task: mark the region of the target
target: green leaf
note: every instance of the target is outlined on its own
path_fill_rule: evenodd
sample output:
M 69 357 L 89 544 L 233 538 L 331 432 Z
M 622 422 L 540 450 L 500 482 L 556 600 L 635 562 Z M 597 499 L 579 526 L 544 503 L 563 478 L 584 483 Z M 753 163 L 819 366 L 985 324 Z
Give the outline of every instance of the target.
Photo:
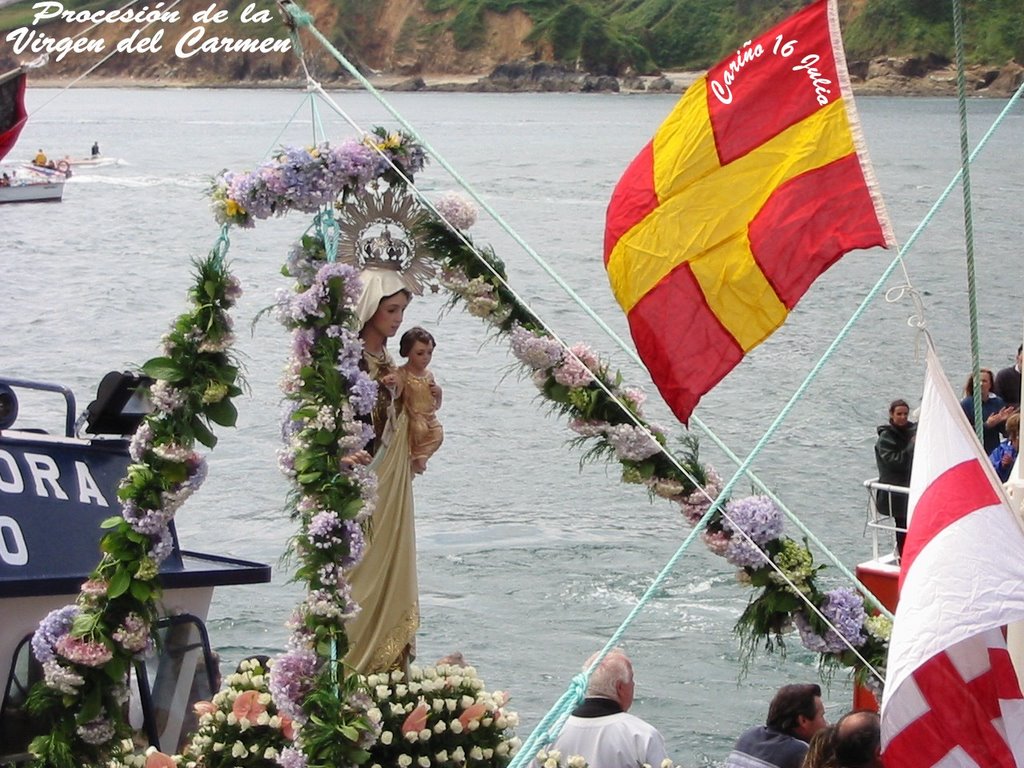
M 119 597 L 127 592 L 131 584 L 131 578 L 129 572 L 120 567 L 111 579 L 108 587 L 107 594 L 108 598 L 113 599 Z
M 102 529 L 108 529 L 113 528 L 120 524 L 123 520 L 123 518 L 119 516 L 113 516 L 108 518 L 107 518 L 101 522 L 100 527 Z
M 235 427 L 238 413 L 234 405 L 226 398 L 214 403 L 205 406 L 204 410 L 206 417 L 215 423 L 225 427 Z
M 193 417 L 190 424 L 195 439 L 208 448 L 214 448 L 217 442 L 215 435 L 203 424 L 199 418 Z
M 82 704 L 76 717 L 76 721 L 80 723 L 87 723 L 98 718 L 102 710 L 102 691 L 101 687 L 94 684 L 89 687 L 83 698 Z
M 131 581 L 130 592 L 132 597 L 139 601 L 144 603 L 148 601 L 152 592 L 152 588 L 148 583 L 138 580 Z
M 143 373 L 155 379 L 161 379 L 173 383 L 181 381 L 185 377 L 184 373 L 174 360 L 166 357 L 152 358 L 144 364 L 141 369 Z
M 314 482 L 322 476 L 322 472 L 316 471 L 302 474 L 296 478 L 298 483 L 304 485 Z

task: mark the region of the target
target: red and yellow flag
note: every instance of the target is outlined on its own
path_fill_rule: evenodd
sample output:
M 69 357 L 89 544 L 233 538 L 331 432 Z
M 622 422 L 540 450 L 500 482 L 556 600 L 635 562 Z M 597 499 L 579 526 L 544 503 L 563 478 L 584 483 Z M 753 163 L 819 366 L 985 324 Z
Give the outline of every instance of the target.
M 842 48 L 835 0 L 819 0 L 743 46 L 690 87 L 648 145 L 635 158 L 616 187 L 607 210 L 604 257 L 613 292 L 627 315 L 634 342 L 657 387 L 677 417 L 686 423 L 698 401 L 750 351 L 779 327 L 812 282 L 847 251 L 895 243 L 861 139 Z

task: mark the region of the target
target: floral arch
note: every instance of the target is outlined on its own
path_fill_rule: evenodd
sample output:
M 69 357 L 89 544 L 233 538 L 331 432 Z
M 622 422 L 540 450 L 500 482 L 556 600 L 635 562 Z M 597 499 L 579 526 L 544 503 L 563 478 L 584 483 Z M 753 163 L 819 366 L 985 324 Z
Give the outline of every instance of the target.
M 425 152 L 411 136 L 377 128 L 363 140 L 285 149 L 251 173 L 223 173 L 210 189 L 212 208 L 224 234 L 209 256 L 197 262 L 191 309 L 180 316 L 163 340 L 163 354 L 144 364 L 156 410 L 142 424 L 131 443 L 132 464 L 120 489 L 123 513 L 104 522 L 103 557 L 75 603 L 45 618 L 32 643 L 46 677 L 33 693 L 36 710 L 53 721 L 51 733 L 32 742 L 38 766 L 161 764 L 153 754 L 136 759 L 122 708 L 132 658 L 149 647 L 160 594 L 157 571 L 168 550 L 173 514 L 205 477 L 205 461 L 194 443 L 214 447 L 216 426 L 233 426 L 237 413 L 231 399 L 241 393 L 229 313 L 241 290 L 224 260 L 228 229 L 297 210 L 314 216 L 313 223 L 289 254 L 282 272 L 294 280 L 293 290 L 279 296 L 275 314 L 292 335 L 292 349 L 281 387 L 288 406 L 279 465 L 293 484 L 288 502 L 299 529 L 291 544 L 308 595 L 289 619 L 290 647 L 268 670 L 252 663 L 228 680 L 229 695 L 210 704 L 189 754 L 166 765 L 216 765 L 213 734 L 251 715 L 273 725 L 277 745 L 252 756 L 270 766 L 357 765 L 382 738 L 381 701 L 405 695 L 401 732 L 418 731 L 428 717 L 419 704 L 432 682 L 373 679 L 368 697 L 365 681 L 345 669 L 346 621 L 355 610 L 345 577 L 365 549 L 364 523 L 372 515 L 376 492 L 373 472 L 357 465 L 339 467 L 338 458 L 364 447 L 370 435 L 363 420 L 376 396 L 376 385 L 359 367 L 362 348 L 353 310 L 361 291 L 357 268 L 340 259 L 366 241 L 352 230 L 381 236 L 380 221 L 392 223 L 402 245 L 430 256 L 421 278 L 447 290 L 450 306 L 462 305 L 510 345 L 512 353 L 554 411 L 565 417 L 585 458 L 619 462 L 622 482 L 643 486 L 650 495 L 678 504 L 687 524 L 704 524 L 703 542 L 738 569 L 738 577 L 756 590 L 735 628 L 748 653 L 761 644 L 772 650 L 793 625 L 827 671 L 850 666 L 857 681 L 879 690 L 860 658 L 880 670 L 887 650 L 889 620 L 871 614 L 860 595 L 847 587 L 823 592 L 809 547 L 784 535 L 781 513 L 769 499 L 759 496 L 725 501 L 705 520 L 723 485 L 720 476 L 700 463 L 694 439 L 679 460 L 666 453 L 667 433 L 643 419 L 643 395 L 583 344 L 564 348 L 509 288 L 504 265 L 489 247 L 478 247 L 465 232 L 476 220 L 471 205 L 451 195 L 423 208 L 409 190 L 411 180 L 426 164 Z M 445 753 L 449 765 L 506 765 L 514 749 L 501 694 L 487 695 L 471 676 L 460 675 L 458 684 L 467 686 L 456 719 L 491 729 L 505 746 L 500 754 Z

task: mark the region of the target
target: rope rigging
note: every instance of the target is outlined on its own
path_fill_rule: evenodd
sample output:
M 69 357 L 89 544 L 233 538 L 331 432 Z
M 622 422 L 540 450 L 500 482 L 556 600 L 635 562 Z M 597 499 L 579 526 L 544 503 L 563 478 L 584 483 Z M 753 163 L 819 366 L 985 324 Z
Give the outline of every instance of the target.
M 636 604 L 595 659 L 595 667 L 615 645 L 664 581 L 695 537 L 699 535 L 715 511 L 729 517 L 721 505 L 742 478 L 747 476 L 781 509 L 884 614 L 891 616 L 856 578 L 767 487 L 751 470 L 752 463 L 771 440 L 791 412 L 892 276 L 898 266 L 903 272 L 904 283 L 886 292 L 886 300 L 893 301 L 906 297 L 914 304 L 914 313 L 908 322 L 914 328 L 925 329 L 925 322 L 920 297 L 911 281 L 905 265 L 905 257 L 946 199 L 951 188 L 961 176 L 965 179 L 965 194 L 969 192 L 968 168 L 1024 89 L 1023 85 L 973 152 L 965 156 L 963 167 L 891 262 L 748 455 L 742 459 L 729 450 L 711 429 L 695 416 L 694 422 L 738 467 L 717 498 Z M 313 27 L 312 17 L 288 1 L 281 6 L 292 20 L 294 33 L 300 27 L 306 28 L 341 65 L 406 129 L 467 193 L 559 286 L 606 334 L 635 364 L 641 364 L 635 352 L 573 290 L 476 192 L 455 170 L 381 95 L 367 79 Z M 523 765 L 536 751 L 534 747 L 549 743 L 585 692 L 589 670 L 573 678 L 566 692 L 545 716 L 512 763 L 512 768 Z M 367 135 L 310 77 L 306 68 L 309 91 L 323 99 L 360 134 Z M 516 298 L 523 301 L 508 283 L 458 230 L 453 228 L 466 245 L 473 249 L 479 259 Z M 443 220 L 442 216 L 409 179 L 409 186 L 427 207 Z M 538 324 L 567 350 L 569 346 L 538 316 Z M 670 452 L 663 448 L 665 454 L 681 473 L 693 480 L 692 476 Z M 768 562 L 796 593 L 801 594 L 775 564 L 766 556 Z M 836 628 L 802 595 L 811 609 L 831 628 Z M 881 680 L 881 674 L 861 658 L 862 662 Z M 607 395 L 622 407 L 622 403 L 602 385 Z M 962 129 L 962 145 L 966 146 L 966 131 Z M 747 534 L 737 525 L 738 532 L 749 540 Z

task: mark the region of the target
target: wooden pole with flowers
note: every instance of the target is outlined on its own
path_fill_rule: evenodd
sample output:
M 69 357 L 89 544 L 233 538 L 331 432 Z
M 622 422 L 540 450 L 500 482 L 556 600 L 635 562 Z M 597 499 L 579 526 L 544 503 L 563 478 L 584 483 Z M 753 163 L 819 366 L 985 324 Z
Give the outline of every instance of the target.
M 163 340 L 163 355 L 144 364 L 141 371 L 154 380 L 149 393 L 155 410 L 145 417 L 130 443 L 131 463 L 118 491 L 123 514 L 103 521 L 102 560 L 83 585 L 75 603 L 50 613 L 41 623 L 32 640 L 33 655 L 43 668 L 44 679 L 31 690 L 28 705 L 32 717 L 49 724 L 49 732 L 31 741 L 32 765 L 41 768 L 74 768 L 103 765 L 121 755 L 132 732 L 125 712 L 132 659 L 152 649 L 154 624 L 162 591 L 157 577 L 160 565 L 172 551 L 173 541 L 169 526 L 178 508 L 204 482 L 207 461 L 195 448 L 196 442 L 211 448 L 216 442 L 211 426 L 234 426 L 237 412 L 230 399 L 240 394 L 239 373 L 230 350 L 234 339 L 229 311 L 242 292 L 223 259 L 228 245 L 226 229 L 209 255 L 195 263 L 195 281 L 188 295 L 193 307 L 179 316 Z

